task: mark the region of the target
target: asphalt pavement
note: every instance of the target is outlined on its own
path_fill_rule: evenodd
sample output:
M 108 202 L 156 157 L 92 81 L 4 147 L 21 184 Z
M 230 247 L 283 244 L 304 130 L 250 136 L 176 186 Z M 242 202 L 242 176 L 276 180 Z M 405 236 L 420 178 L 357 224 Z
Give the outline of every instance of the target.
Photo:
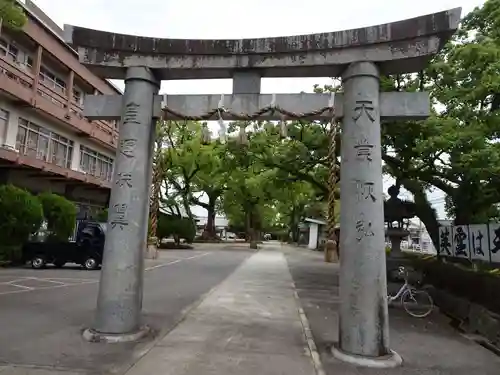
M 81 338 L 81 331 L 92 323 L 97 295 L 99 271 L 85 271 L 67 268 L 62 270 L 0 269 L 0 375 L 55 375 L 126 374 L 135 375 L 163 374 L 182 375 L 234 374 L 359 375 L 498 375 L 500 367 L 500 358 L 452 328 L 448 319 L 437 310 L 428 317 L 421 319 L 412 318 L 398 307 L 390 309 L 391 347 L 403 357 L 403 366 L 393 369 L 379 369 L 355 367 L 334 359 L 330 351 L 332 344 L 338 341 L 338 264 L 324 264 L 322 253 L 271 243 L 264 243 L 261 250 L 255 253 L 240 245 L 201 246 L 195 251 L 164 251 L 159 260 L 146 262 L 144 305 L 144 322 L 156 328 L 156 335 L 140 343 L 118 344 L 87 343 Z
M 143 314 L 144 322 L 155 329 L 154 335 L 139 343 L 115 344 L 87 343 L 81 336 L 81 331 L 92 324 L 96 302 L 100 271 L 85 271 L 75 267 L 71 268 L 35 270 L 28 268 L 0 269 L 0 371 L 1 375 L 16 374 L 53 374 L 59 371 L 68 374 L 91 374 L 122 373 L 147 351 L 157 338 L 162 337 L 170 330 L 216 286 L 228 277 L 252 252 L 246 249 L 213 249 L 199 250 L 161 251 L 159 260 L 146 262 Z

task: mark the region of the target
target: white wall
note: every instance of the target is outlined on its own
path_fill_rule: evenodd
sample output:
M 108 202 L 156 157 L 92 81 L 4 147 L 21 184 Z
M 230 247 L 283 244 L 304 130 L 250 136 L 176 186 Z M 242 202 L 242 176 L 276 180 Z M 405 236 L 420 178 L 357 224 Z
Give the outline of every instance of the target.
M 227 227 L 229 223 L 227 219 L 228 218 L 226 218 L 222 216 L 216 216 L 215 221 L 215 226 L 218 227 Z M 208 221 L 208 217 L 206 216 L 198 216 L 196 217 L 197 221 L 197 224 L 201 226 L 202 225 L 206 225 Z
M 427 230 L 423 230 L 425 231 L 422 231 L 420 237 L 420 241 L 421 251 L 425 253 L 432 254 L 437 254 L 437 252 L 434 246 L 431 238 Z
M 18 126 L 18 122 L 19 114 L 17 109 L 5 101 L 0 98 L 0 107 L 5 110 L 9 112 L 9 117 L 7 127 L 1 135 L 0 133 L 1 140 L 1 144 L 11 148 L 15 148 L 16 139 Z
M 319 225 L 315 223 L 310 223 L 309 226 L 309 241 L 308 248 L 311 249 L 316 249 L 318 245 L 319 227 Z

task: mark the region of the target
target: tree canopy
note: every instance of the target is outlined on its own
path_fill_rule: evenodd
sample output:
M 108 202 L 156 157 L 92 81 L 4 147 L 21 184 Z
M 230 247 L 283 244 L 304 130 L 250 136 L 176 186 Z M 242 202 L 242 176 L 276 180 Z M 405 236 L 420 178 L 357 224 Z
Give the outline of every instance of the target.
M 21 6 L 17 2 L 16 0 L 0 0 L 0 17 L 1 25 L 13 30 L 18 30 L 22 28 L 25 24 L 27 22 L 27 18 L 25 13 Z
M 403 121 L 384 124 L 382 134 L 384 172 L 395 179 L 397 183 L 413 194 L 417 216 L 422 220 L 436 245 L 438 234 L 437 214 L 426 192 L 440 190 L 446 198 L 446 214 L 458 224 L 483 223 L 497 218 L 500 199 L 500 144 L 498 140 L 500 132 L 500 0 L 487 0 L 485 4 L 466 15 L 462 21 L 460 30 L 422 72 L 382 77 L 381 86 L 382 91 L 426 91 L 430 93 L 433 105 L 432 114 L 426 121 Z M 179 204 L 188 211 L 191 204 L 198 204 L 208 210 L 208 216 L 214 218 L 217 211 L 224 212 L 234 226 L 242 228 L 249 234 L 253 231 L 275 231 L 284 230 L 297 239 L 299 222 L 306 217 L 324 218 L 327 210 L 329 160 L 328 153 L 330 124 L 326 121 L 287 121 L 285 138 L 280 124 L 258 121 L 243 123 L 248 142 L 237 141 L 239 137 L 233 136 L 224 144 L 214 140 L 208 144 L 201 143 L 203 124 L 192 122 L 166 124 L 167 136 L 164 151 L 164 201 L 166 205 Z M 342 90 L 340 85 L 314 87 L 317 92 Z M 339 155 L 341 134 L 337 139 L 336 163 L 340 163 Z M 209 219 L 208 232 L 215 233 L 214 221 Z M 237 122 L 228 127 L 232 132 L 242 124 Z

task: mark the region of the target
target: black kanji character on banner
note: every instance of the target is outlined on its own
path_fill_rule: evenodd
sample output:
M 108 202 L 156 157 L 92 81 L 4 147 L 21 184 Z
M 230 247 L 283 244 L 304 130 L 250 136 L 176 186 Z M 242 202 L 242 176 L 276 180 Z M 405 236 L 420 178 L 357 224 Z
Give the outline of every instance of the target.
M 494 248 L 491 249 L 491 252 L 495 254 L 500 251 L 500 227 L 498 227 L 498 228 L 494 230 L 495 238 L 494 236 L 493 242 Z
M 467 234 L 464 232 L 463 227 L 458 227 L 457 226 L 456 231 L 454 238 L 456 242 L 455 251 L 455 255 L 458 256 L 462 256 L 460 255 L 466 256 L 468 255 L 466 250 L 466 246 L 465 241 L 467 238 Z
M 482 241 L 484 237 L 480 229 L 479 231 L 478 229 L 477 234 L 473 235 L 472 239 L 473 247 L 474 254 L 484 256 L 483 245 Z
M 452 255 L 451 252 L 451 244 L 449 238 L 450 234 L 450 230 L 449 227 L 445 227 L 441 232 L 440 247 L 440 253 L 442 253 L 446 252 L 448 256 Z

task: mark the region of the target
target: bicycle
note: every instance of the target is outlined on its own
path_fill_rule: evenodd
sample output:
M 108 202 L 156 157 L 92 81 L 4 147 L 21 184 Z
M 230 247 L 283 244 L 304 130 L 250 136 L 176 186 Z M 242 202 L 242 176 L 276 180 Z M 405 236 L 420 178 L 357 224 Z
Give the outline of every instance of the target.
M 404 283 L 399 290 L 396 295 L 392 296 L 389 293 L 387 297 L 389 305 L 398 299 L 399 299 L 406 312 L 411 316 L 417 318 L 423 318 L 428 316 L 432 312 L 434 305 L 432 297 L 424 290 L 416 288 L 409 283 L 409 272 L 403 267 L 399 267 L 399 273 L 404 276 Z

